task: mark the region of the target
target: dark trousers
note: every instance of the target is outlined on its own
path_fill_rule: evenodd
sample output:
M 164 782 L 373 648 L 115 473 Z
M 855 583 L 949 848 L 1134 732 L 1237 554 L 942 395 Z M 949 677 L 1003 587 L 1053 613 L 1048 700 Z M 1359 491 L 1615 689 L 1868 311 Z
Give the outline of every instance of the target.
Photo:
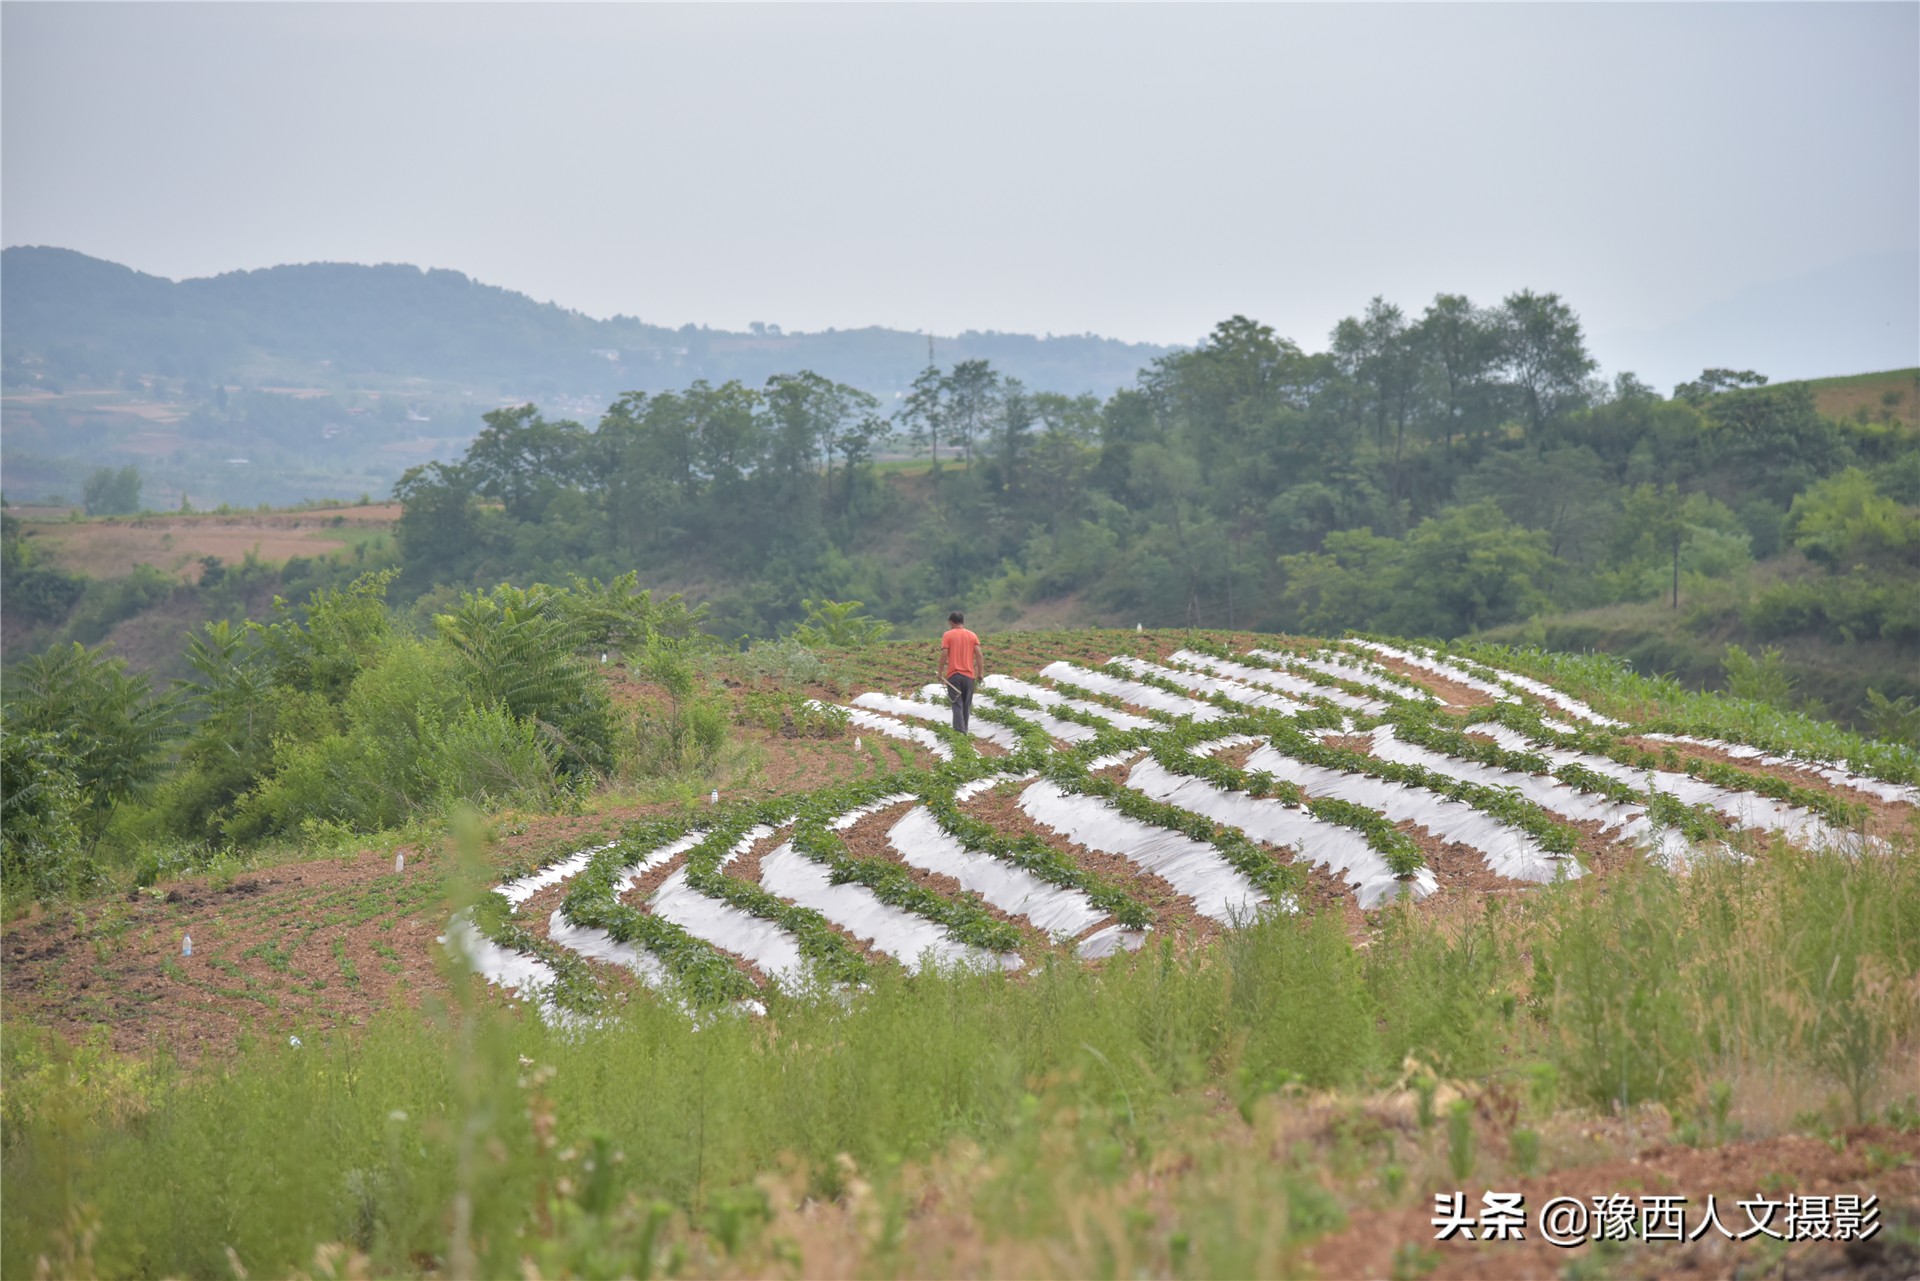
M 953 729 L 964 733 L 968 730 L 975 683 L 974 678 L 966 674 L 954 673 L 946 677 L 952 711 Z

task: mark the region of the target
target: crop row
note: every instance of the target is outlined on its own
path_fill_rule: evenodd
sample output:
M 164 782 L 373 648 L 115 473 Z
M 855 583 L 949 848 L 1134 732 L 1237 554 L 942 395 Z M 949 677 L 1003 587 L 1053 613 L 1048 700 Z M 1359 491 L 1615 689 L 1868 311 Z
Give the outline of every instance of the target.
M 1627 742 L 1614 732 L 1584 724 L 1570 731 L 1547 725 L 1537 710 L 1524 704 L 1505 703 L 1475 710 L 1472 720 L 1493 720 L 1535 740 L 1565 749 L 1600 755 L 1633 769 L 1678 771 L 1731 791 L 1749 792 L 1810 811 L 1836 827 L 1850 828 L 1864 821 L 1870 811 L 1866 805 L 1847 801 L 1833 793 L 1808 787 L 1774 775 L 1741 769 L 1726 763 L 1684 753 L 1672 745 L 1658 752 Z
M 1462 802 L 1528 834 L 1550 855 L 1571 855 L 1579 846 L 1579 832 L 1554 819 L 1546 810 L 1512 793 L 1448 775 L 1421 766 L 1387 761 L 1350 749 L 1334 747 L 1304 733 L 1303 728 L 1335 728 L 1341 719 L 1317 710 L 1291 715 L 1239 705 L 1228 696 L 1215 693 L 1207 697 L 1235 715 L 1236 723 L 1213 722 L 1208 728 L 1215 733 L 1231 729 L 1265 737 L 1277 751 L 1313 765 L 1417 787 Z M 1135 671 L 1134 678 L 1150 684 L 1161 679 Z M 1352 827 L 1365 820 L 1356 817 L 1341 824 Z M 1368 831 L 1370 842 L 1376 829 L 1370 825 L 1359 830 Z M 1381 850 L 1392 866 L 1395 857 Z M 1421 864 L 1416 860 L 1407 871 Z

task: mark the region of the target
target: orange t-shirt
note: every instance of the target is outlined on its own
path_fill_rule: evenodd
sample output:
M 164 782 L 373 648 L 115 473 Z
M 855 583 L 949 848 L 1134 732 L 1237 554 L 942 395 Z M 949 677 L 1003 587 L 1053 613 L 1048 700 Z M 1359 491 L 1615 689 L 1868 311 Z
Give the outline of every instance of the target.
M 953 627 L 942 636 L 942 678 L 955 674 L 967 675 L 977 680 L 981 674 L 979 639 L 975 633 L 963 627 Z

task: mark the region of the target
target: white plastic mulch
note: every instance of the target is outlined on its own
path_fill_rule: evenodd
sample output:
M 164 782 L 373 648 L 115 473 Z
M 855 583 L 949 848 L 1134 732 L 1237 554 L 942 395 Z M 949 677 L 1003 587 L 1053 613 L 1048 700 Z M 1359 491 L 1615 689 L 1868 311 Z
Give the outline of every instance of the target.
M 1601 714 L 1584 702 L 1552 686 L 1521 674 L 1484 664 L 1479 665 L 1497 673 L 1502 681 L 1516 688 L 1530 693 L 1579 720 L 1608 727 L 1623 727 L 1626 723 Z M 1437 655 L 1433 655 L 1436 661 L 1440 661 Z
M 1275 691 L 1257 688 L 1213 674 L 1201 673 L 1166 667 L 1122 655 L 1113 659 L 1115 663 L 1136 674 L 1155 677 L 1202 694 L 1221 694 L 1244 705 L 1294 714 L 1307 709 L 1307 704 L 1297 699 Z
M 1574 751 L 1534 741 L 1507 727 L 1491 723 L 1473 726 L 1471 731 L 1489 735 L 1504 747 L 1541 754 L 1556 766 L 1574 762 L 1605 776 L 1642 788 L 1651 788 L 1673 796 L 1689 805 L 1706 804 L 1741 827 L 1782 832 L 1793 843 L 1816 849 L 1860 849 L 1858 837 L 1831 827 L 1814 813 L 1757 794 L 1720 787 L 1681 772 L 1664 770 L 1642 771 L 1597 754 Z
M 1099 703 L 1067 697 L 1052 688 L 993 673 L 982 680 L 982 688 L 1026 698 L 1046 708 L 1065 708 L 1103 720 L 1118 729 L 1131 730 L 1154 729 L 1157 722 L 1133 714 L 1115 710 Z
M 1224 791 L 1204 779 L 1172 773 L 1148 757 L 1131 768 L 1127 784 L 1149 796 L 1243 829 L 1249 837 L 1278 846 L 1294 848 L 1301 856 L 1342 876 L 1353 888 L 1362 907 L 1371 907 L 1404 892 L 1418 899 L 1434 892 L 1437 886 L 1431 869 L 1421 867 L 1410 882 L 1399 882 L 1380 854 L 1372 849 L 1361 832 L 1321 821 L 1305 810 L 1289 807 L 1275 800 Z
M 661 984 L 669 976 L 664 965 L 649 952 L 632 944 L 615 939 L 602 928 L 572 924 L 566 919 L 562 909 L 556 908 L 549 918 L 549 940 L 589 958 L 623 966 L 650 984 Z M 690 849 L 704 837 L 704 832 L 695 831 L 652 851 L 625 870 L 612 887 L 614 898 L 619 898 L 648 872 Z M 572 875 L 585 868 L 583 863 L 567 874 Z
M 1064 720 L 1040 711 L 1025 707 L 1009 707 L 1007 711 L 1037 726 L 1052 738 L 1071 745 L 1092 740 L 1100 731 L 1079 722 Z M 975 708 L 994 708 L 999 706 L 991 694 L 984 688 L 975 692 L 974 703 Z M 928 698 L 937 695 L 941 686 L 929 685 L 922 690 L 922 698 Z
M 1385 702 L 1317 684 L 1305 678 L 1274 670 L 1215 658 L 1193 651 L 1183 649 L 1171 654 L 1171 661 L 1202 669 L 1246 684 L 1270 688 L 1304 699 L 1319 699 L 1343 709 L 1374 715 L 1384 712 L 1388 706 Z
M 927 961 L 943 966 L 1018 969 L 1023 963 L 1016 953 L 998 954 L 952 940 L 943 925 L 882 902 L 869 888 L 853 883 L 833 885 L 828 868 L 798 853 L 785 842 L 761 860 L 761 885 L 769 892 L 816 911 L 857 938 L 869 940 L 874 947 L 896 958 L 912 973 Z
M 1529 834 L 1467 804 L 1412 785 L 1305 763 L 1264 744 L 1249 756 L 1245 769 L 1264 772 L 1300 787 L 1310 795 L 1332 797 L 1377 809 L 1393 822 L 1412 821 L 1444 840 L 1464 845 L 1481 854 L 1491 871 L 1515 879 L 1542 883 L 1582 874 L 1577 861 L 1553 856 Z
M 526 876 L 504 882 L 495 890 L 516 910 L 542 889 L 570 879 L 584 869 L 593 855 L 612 847 L 610 843 L 583 850 Z
M 939 722 L 950 722 L 951 712 L 946 707 L 879 692 L 867 692 L 859 695 L 852 701 L 855 705 L 898 715 Z M 1007 727 L 996 723 L 975 719 L 970 724 L 968 733 L 1012 750 L 1020 746 L 1017 736 Z
M 858 707 L 842 707 L 849 717 L 852 724 L 881 733 L 887 736 L 914 743 L 927 749 L 942 761 L 951 761 L 952 749 L 933 732 L 917 725 L 910 725 L 890 717 Z M 816 702 L 811 705 L 818 707 L 832 706 Z
M 1441 706 L 1451 705 L 1431 691 L 1414 690 L 1384 678 L 1377 670 L 1348 655 L 1339 654 L 1312 656 L 1254 648 L 1247 651 L 1249 656 L 1291 668 L 1316 671 L 1337 677 L 1373 690 L 1393 703 L 1422 698 L 1423 693 Z
M 1537 775 L 1467 760 L 1398 739 L 1391 726 L 1381 726 L 1372 731 L 1372 754 L 1383 760 L 1424 767 L 1435 772 L 1488 786 L 1514 790 L 1527 800 L 1569 820 L 1598 822 L 1608 830 L 1622 829 L 1642 807 L 1617 803 L 1602 795 L 1580 791 L 1548 775 Z
M 601 928 L 575 925 L 567 921 L 559 908 L 549 918 L 549 940 L 588 958 L 622 966 L 650 985 L 661 985 L 668 977 L 668 972 L 663 964 L 649 952 L 632 944 L 618 940 Z
M 1193 901 L 1196 912 L 1229 926 L 1246 921 L 1268 900 L 1267 896 L 1223 858 L 1212 845 L 1127 816 L 1100 798 L 1066 791 L 1044 779 L 1023 790 L 1018 805 L 1034 821 L 1087 848 L 1122 857 L 1163 880 Z
M 1222 719 L 1226 713 L 1210 704 L 1182 697 L 1143 683 L 1117 678 L 1062 661 L 1056 661 L 1041 669 L 1040 675 L 1048 679 L 1070 684 L 1098 693 L 1110 695 L 1137 706 L 1199 721 Z
M 1011 916 L 1026 916 L 1039 930 L 1050 935 L 1076 936 L 1104 920 L 1107 914 L 1095 906 L 1083 891 L 1046 882 L 1032 873 L 983 852 L 969 849 L 940 826 L 931 812 L 921 805 L 907 812 L 887 833 L 888 842 L 906 864 L 955 879 L 960 885 Z
M 1492 786 L 1511 789 L 1550 812 L 1575 821 L 1597 821 L 1605 832 L 1617 832 L 1626 838 L 1651 847 L 1651 852 L 1663 861 L 1684 863 L 1694 854 L 1685 836 L 1674 829 L 1656 827 L 1644 806 L 1616 803 L 1599 794 L 1582 792 L 1552 777 L 1511 770 L 1458 758 L 1397 739 L 1389 726 L 1374 730 L 1372 754 L 1386 760 L 1423 766 L 1436 772 Z
M 1714 748 L 1734 758 L 1768 765 L 1793 767 L 1814 772 L 1831 783 L 1847 787 L 1892 803 L 1920 805 L 1920 787 L 1891 782 L 1851 771 L 1840 763 L 1812 757 L 1795 757 L 1772 754 L 1750 746 L 1716 739 L 1654 733 L 1647 733 L 1640 736 L 1650 740 Z
M 1079 941 L 1075 947 L 1075 955 L 1081 959 L 1101 959 L 1123 951 L 1137 951 L 1145 942 L 1146 934 L 1145 930 L 1131 929 L 1118 923 L 1114 923 L 1098 930 Z
M 1423 653 L 1396 647 L 1377 642 L 1363 640 L 1355 642 L 1363 647 L 1442 677 L 1452 682 L 1488 695 L 1498 701 L 1515 702 L 1520 701 L 1517 694 L 1503 685 L 1488 681 L 1452 664 Z
M 471 969 L 485 978 L 487 982 L 504 988 L 524 998 L 544 1000 L 544 993 L 555 984 L 556 976 L 550 966 L 533 956 L 503 947 L 482 934 L 464 912 L 451 919 L 441 942 L 464 958 Z

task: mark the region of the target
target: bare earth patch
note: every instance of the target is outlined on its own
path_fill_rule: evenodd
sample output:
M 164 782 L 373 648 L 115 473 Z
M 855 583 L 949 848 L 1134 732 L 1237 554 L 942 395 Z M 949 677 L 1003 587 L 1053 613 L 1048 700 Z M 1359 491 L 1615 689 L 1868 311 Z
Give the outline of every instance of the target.
M 4 937 L 8 1014 L 55 1028 L 71 1040 L 104 1026 L 116 1051 L 143 1054 L 162 1050 L 186 1062 L 229 1051 L 242 1036 L 362 1025 L 379 1010 L 395 1005 L 417 1007 L 424 993 L 445 990 L 437 939 L 445 927 L 446 856 L 424 850 L 410 853 L 405 873 L 395 876 L 387 853 L 274 866 L 216 887 L 201 877 L 173 882 L 157 894 L 138 890 L 119 900 L 97 900 L 81 912 L 40 913 L 8 925 Z M 193 955 L 182 956 L 183 935 L 193 938 Z
M 1425 687 L 1456 708 L 1467 708 L 1490 705 L 1495 701 L 1490 695 L 1407 663 L 1402 660 L 1384 655 L 1373 654 L 1372 661 L 1389 671 L 1412 680 Z

